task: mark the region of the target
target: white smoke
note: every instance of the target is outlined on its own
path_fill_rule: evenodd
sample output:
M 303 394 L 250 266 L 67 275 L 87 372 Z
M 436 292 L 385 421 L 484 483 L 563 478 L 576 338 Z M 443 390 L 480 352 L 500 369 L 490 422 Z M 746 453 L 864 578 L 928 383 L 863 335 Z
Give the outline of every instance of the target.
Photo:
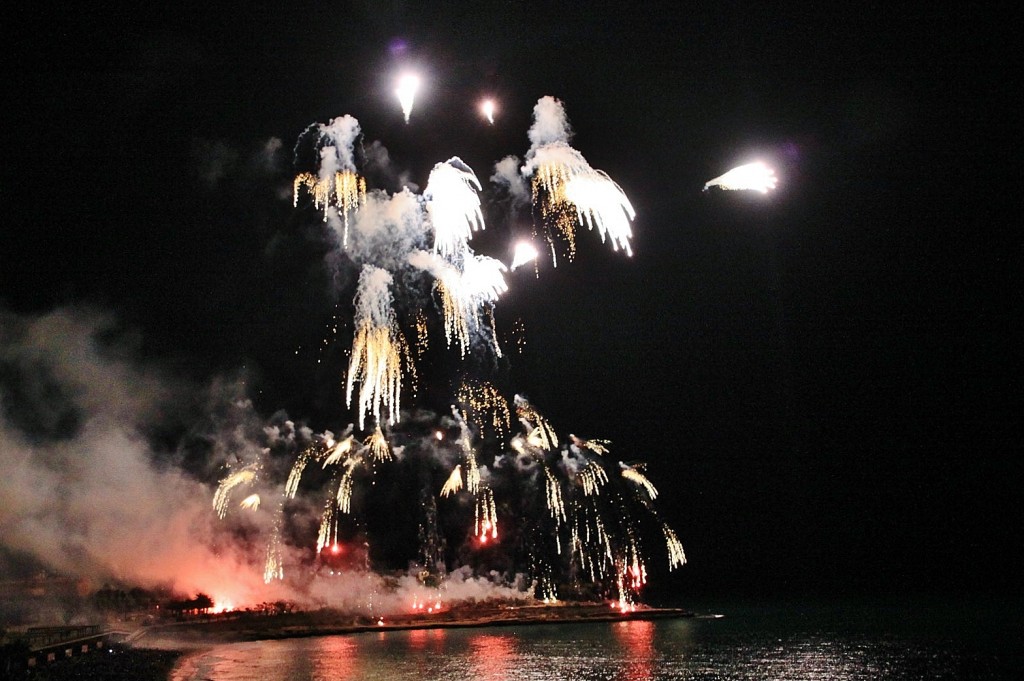
M 6 552 L 29 557 L 52 570 L 82 578 L 95 586 L 108 579 L 146 586 L 169 587 L 183 593 L 205 592 L 218 599 L 260 602 L 269 598 L 255 567 L 259 557 L 227 539 L 224 527 L 217 525 L 210 504 L 212 489 L 170 462 L 175 453 L 156 450 L 147 440 L 146 432 L 189 401 L 190 387 L 176 384 L 161 373 L 137 361 L 130 349 L 102 340 L 117 331 L 113 317 L 77 309 L 63 309 L 34 318 L 3 314 L 0 341 L 0 490 L 0 539 Z
M 494 164 L 494 174 L 490 177 L 490 181 L 506 192 L 512 200 L 512 208 L 528 205 L 531 200 L 531 192 L 529 186 L 520 173 L 520 158 L 510 154 Z
M 551 96 L 545 96 L 540 98 L 534 108 L 533 113 L 534 122 L 528 132 L 528 138 L 531 144 L 531 151 L 542 146 L 555 143 L 568 144 L 572 135 L 572 131 L 568 119 L 561 101 Z

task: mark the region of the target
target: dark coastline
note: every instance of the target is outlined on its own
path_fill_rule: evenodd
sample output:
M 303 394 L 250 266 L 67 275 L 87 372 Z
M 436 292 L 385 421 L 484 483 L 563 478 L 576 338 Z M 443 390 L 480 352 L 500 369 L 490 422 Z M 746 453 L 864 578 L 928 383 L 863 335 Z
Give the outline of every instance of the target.
M 693 613 L 684 609 L 640 607 L 632 611 L 622 612 L 605 604 L 560 604 L 556 605 L 496 606 L 460 607 L 432 614 L 412 614 L 386 618 L 383 624 L 364 618 L 327 610 L 264 615 L 252 613 L 234 613 L 197 620 L 155 625 L 136 632 L 129 644 L 116 644 L 108 651 L 102 651 L 41 666 L 20 677 L 31 681 L 61 681 L 80 680 L 119 681 L 125 679 L 141 681 L 165 681 L 181 658 L 189 651 L 225 643 L 422 629 L 500 627 L 592 623 L 694 617 Z
M 506 606 L 453 609 L 434 614 L 417 614 L 387 617 L 381 622 L 328 610 L 290 613 L 268 616 L 248 614 L 199 622 L 184 622 L 150 627 L 133 640 L 138 646 L 156 644 L 166 648 L 261 640 L 419 629 L 458 628 L 606 622 L 692 617 L 693 613 L 685 609 L 640 607 L 632 611 L 622 612 L 604 604 Z

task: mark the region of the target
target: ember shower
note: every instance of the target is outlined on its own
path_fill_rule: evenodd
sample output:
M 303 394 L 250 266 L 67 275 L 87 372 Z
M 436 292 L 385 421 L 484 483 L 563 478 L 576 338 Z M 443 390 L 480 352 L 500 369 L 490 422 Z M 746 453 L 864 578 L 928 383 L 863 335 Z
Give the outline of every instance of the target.
M 343 433 L 296 431 L 255 455 L 230 462 L 212 502 L 217 514 L 270 514 L 264 578 L 268 584 L 295 578 L 322 580 L 404 560 L 421 587 L 446 589 L 452 575 L 481 574 L 546 602 L 568 597 L 613 599 L 623 609 L 631 607 L 646 581 L 649 556 L 664 554 L 671 570 L 686 563 L 680 540 L 654 509 L 657 487 L 645 476 L 643 464 L 621 462 L 611 442 L 560 433 L 525 396 L 504 396 L 487 369 L 507 360 L 495 329 L 494 307 L 509 290 L 504 262 L 476 253 L 469 243 L 485 226 L 477 174 L 456 156 L 434 166 L 422 195 L 407 188 L 392 194 L 369 186 L 359 167 L 360 124 L 347 115 L 307 128 L 295 147 L 294 205 L 300 210 L 311 203 L 334 238 L 344 266 L 358 272 L 344 395 L 355 422 Z M 518 207 L 530 215 L 535 239 L 557 267 L 559 257 L 575 258 L 577 233 L 583 226 L 629 257 L 633 208 L 620 187 L 569 144 L 571 132 L 561 101 L 546 96 L 537 102 L 524 161 L 509 156 L 495 165 L 494 182 L 511 197 L 533 195 Z M 418 368 L 435 353 L 450 353 L 463 364 L 451 381 L 450 414 L 435 415 L 417 404 Z M 293 519 L 310 506 L 320 508 L 314 551 L 303 554 L 295 543 L 313 539 Z M 293 463 L 284 480 L 272 480 L 273 462 L 292 457 Z

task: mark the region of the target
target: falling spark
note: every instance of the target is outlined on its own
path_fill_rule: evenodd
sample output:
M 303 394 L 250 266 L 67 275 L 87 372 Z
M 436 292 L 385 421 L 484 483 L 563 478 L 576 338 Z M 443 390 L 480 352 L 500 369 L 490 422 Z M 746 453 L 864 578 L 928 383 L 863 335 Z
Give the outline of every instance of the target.
M 545 485 L 547 507 L 552 518 L 563 523 L 566 519 L 566 511 L 561 492 L 561 488 L 557 480 L 549 468 L 545 465 L 544 469 L 545 475 Z
M 256 477 L 256 470 L 255 465 L 250 465 L 237 472 L 231 474 L 221 480 L 213 499 L 213 507 L 216 511 L 219 518 L 223 519 L 227 513 L 230 494 L 231 490 L 240 485 L 252 483 Z
M 766 193 L 770 190 L 775 189 L 777 185 L 777 179 L 773 170 L 762 162 L 758 161 L 731 169 L 726 173 L 707 182 L 704 186 L 705 191 L 713 186 L 717 186 L 724 190 L 751 190 Z
M 429 336 L 428 332 L 427 319 L 422 310 L 417 310 L 415 317 L 416 343 L 416 349 L 417 357 L 421 360 L 428 347 Z
M 368 447 L 371 457 L 379 462 L 390 461 L 393 457 L 387 442 L 380 427 L 381 426 L 377 426 L 372 434 L 363 443 Z
M 603 467 L 595 461 L 591 461 L 587 466 L 580 470 L 577 476 L 583 488 L 584 496 L 590 496 L 598 494 L 602 485 L 608 482 L 608 477 Z
M 353 486 L 353 473 L 356 467 L 363 462 L 363 458 L 362 454 L 355 454 L 347 459 L 344 464 L 344 472 L 339 482 L 339 486 L 336 498 L 339 511 L 344 514 L 350 513 L 351 509 L 351 501 Z
M 538 447 L 547 451 L 551 451 L 558 446 L 558 439 L 554 430 L 545 418 L 521 395 L 516 395 L 514 401 L 518 417 L 525 423 L 533 428 L 527 438 L 527 442 L 532 446 Z
M 509 270 L 512 271 L 525 264 L 534 261 L 538 257 L 538 253 L 535 247 L 530 242 L 522 241 L 516 244 L 514 255 Z
M 354 441 L 354 437 L 351 435 L 339 442 L 332 442 L 326 450 L 322 468 L 326 469 L 327 466 L 336 464 L 339 462 L 351 452 Z
M 485 433 L 489 428 L 499 440 L 504 437 L 510 427 L 511 419 L 507 401 L 493 385 L 486 381 L 464 381 L 456 394 L 457 401 L 467 406 L 467 409 L 461 411 L 463 418 L 473 423 L 481 434 Z
M 474 534 L 481 543 L 486 543 L 489 539 L 497 539 L 498 533 L 496 507 L 492 490 L 488 488 L 482 488 L 477 500 L 475 511 L 475 525 Z
M 406 74 L 400 77 L 395 93 L 399 100 L 401 106 L 405 121 L 408 124 L 413 105 L 415 95 L 420 83 L 419 79 L 416 75 L 410 74 Z
M 244 509 L 256 511 L 259 507 L 261 499 L 259 494 L 252 494 L 240 502 L 239 506 Z
M 687 562 L 682 545 L 675 532 L 667 525 L 663 525 L 662 528 L 666 542 L 669 559 L 669 568 L 672 570 L 683 565 Z
M 440 494 L 441 497 L 446 497 L 456 493 L 462 488 L 463 484 L 461 472 L 461 465 L 456 465 L 456 466 L 442 488 Z
M 628 466 L 620 462 L 621 473 L 622 477 L 638 485 L 644 489 L 652 500 L 658 496 L 658 492 L 650 481 L 641 471 L 642 466 Z
M 570 434 L 569 437 L 574 446 L 582 450 L 587 449 L 599 455 L 607 454 L 609 450 L 610 441 L 597 439 L 593 440 L 588 440 L 579 438 L 573 434 Z
M 315 207 L 324 211 L 324 222 L 328 220 L 330 207 L 335 205 L 342 217 L 345 228 L 342 245 L 347 245 L 347 234 L 350 216 L 366 201 L 366 180 L 350 169 L 334 173 L 334 177 L 322 178 L 310 173 L 301 173 L 296 176 L 293 185 L 293 206 L 297 206 L 301 188 L 305 188 L 312 197 Z
M 285 497 L 292 500 L 296 495 L 301 477 L 310 459 L 314 454 L 314 446 L 310 446 L 300 453 L 292 467 L 285 485 Z
M 284 579 L 283 561 L 280 536 L 282 517 L 281 513 L 282 509 L 279 507 L 277 516 L 275 520 L 270 542 L 268 543 L 265 563 L 264 568 L 264 583 L 268 584 L 275 579 L 280 580 Z
M 494 125 L 495 102 L 490 99 L 486 99 L 481 103 L 480 108 L 481 112 L 490 124 Z
M 400 418 L 399 402 L 401 389 L 403 360 L 411 367 L 405 340 L 398 328 L 392 307 L 392 298 L 389 288 L 393 278 L 387 271 L 367 264 L 361 272 L 355 300 L 356 310 L 356 332 L 351 353 L 346 384 L 346 404 L 351 407 L 354 384 L 360 381 L 358 422 L 360 429 L 364 429 L 365 417 L 370 413 L 379 424 L 382 409 L 388 409 L 388 424 L 395 424 Z

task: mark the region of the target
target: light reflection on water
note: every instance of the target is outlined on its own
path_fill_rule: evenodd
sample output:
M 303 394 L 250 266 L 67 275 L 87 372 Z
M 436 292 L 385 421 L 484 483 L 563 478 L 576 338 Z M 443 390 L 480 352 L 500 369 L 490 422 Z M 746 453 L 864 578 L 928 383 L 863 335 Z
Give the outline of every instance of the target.
M 870 627 L 836 628 L 815 623 L 729 617 L 721 620 L 688 619 L 461 629 L 396 631 L 222 645 L 185 657 L 171 675 L 172 681 L 291 681 L 404 680 L 479 681 L 573 679 L 584 681 L 647 681 L 677 679 L 752 680 L 773 679 L 827 680 L 995 679 L 1016 677 L 1004 650 L 990 640 L 979 646 L 977 632 L 960 636 L 954 622 L 942 631 L 916 634 L 912 626 L 891 627 L 879 622 Z

